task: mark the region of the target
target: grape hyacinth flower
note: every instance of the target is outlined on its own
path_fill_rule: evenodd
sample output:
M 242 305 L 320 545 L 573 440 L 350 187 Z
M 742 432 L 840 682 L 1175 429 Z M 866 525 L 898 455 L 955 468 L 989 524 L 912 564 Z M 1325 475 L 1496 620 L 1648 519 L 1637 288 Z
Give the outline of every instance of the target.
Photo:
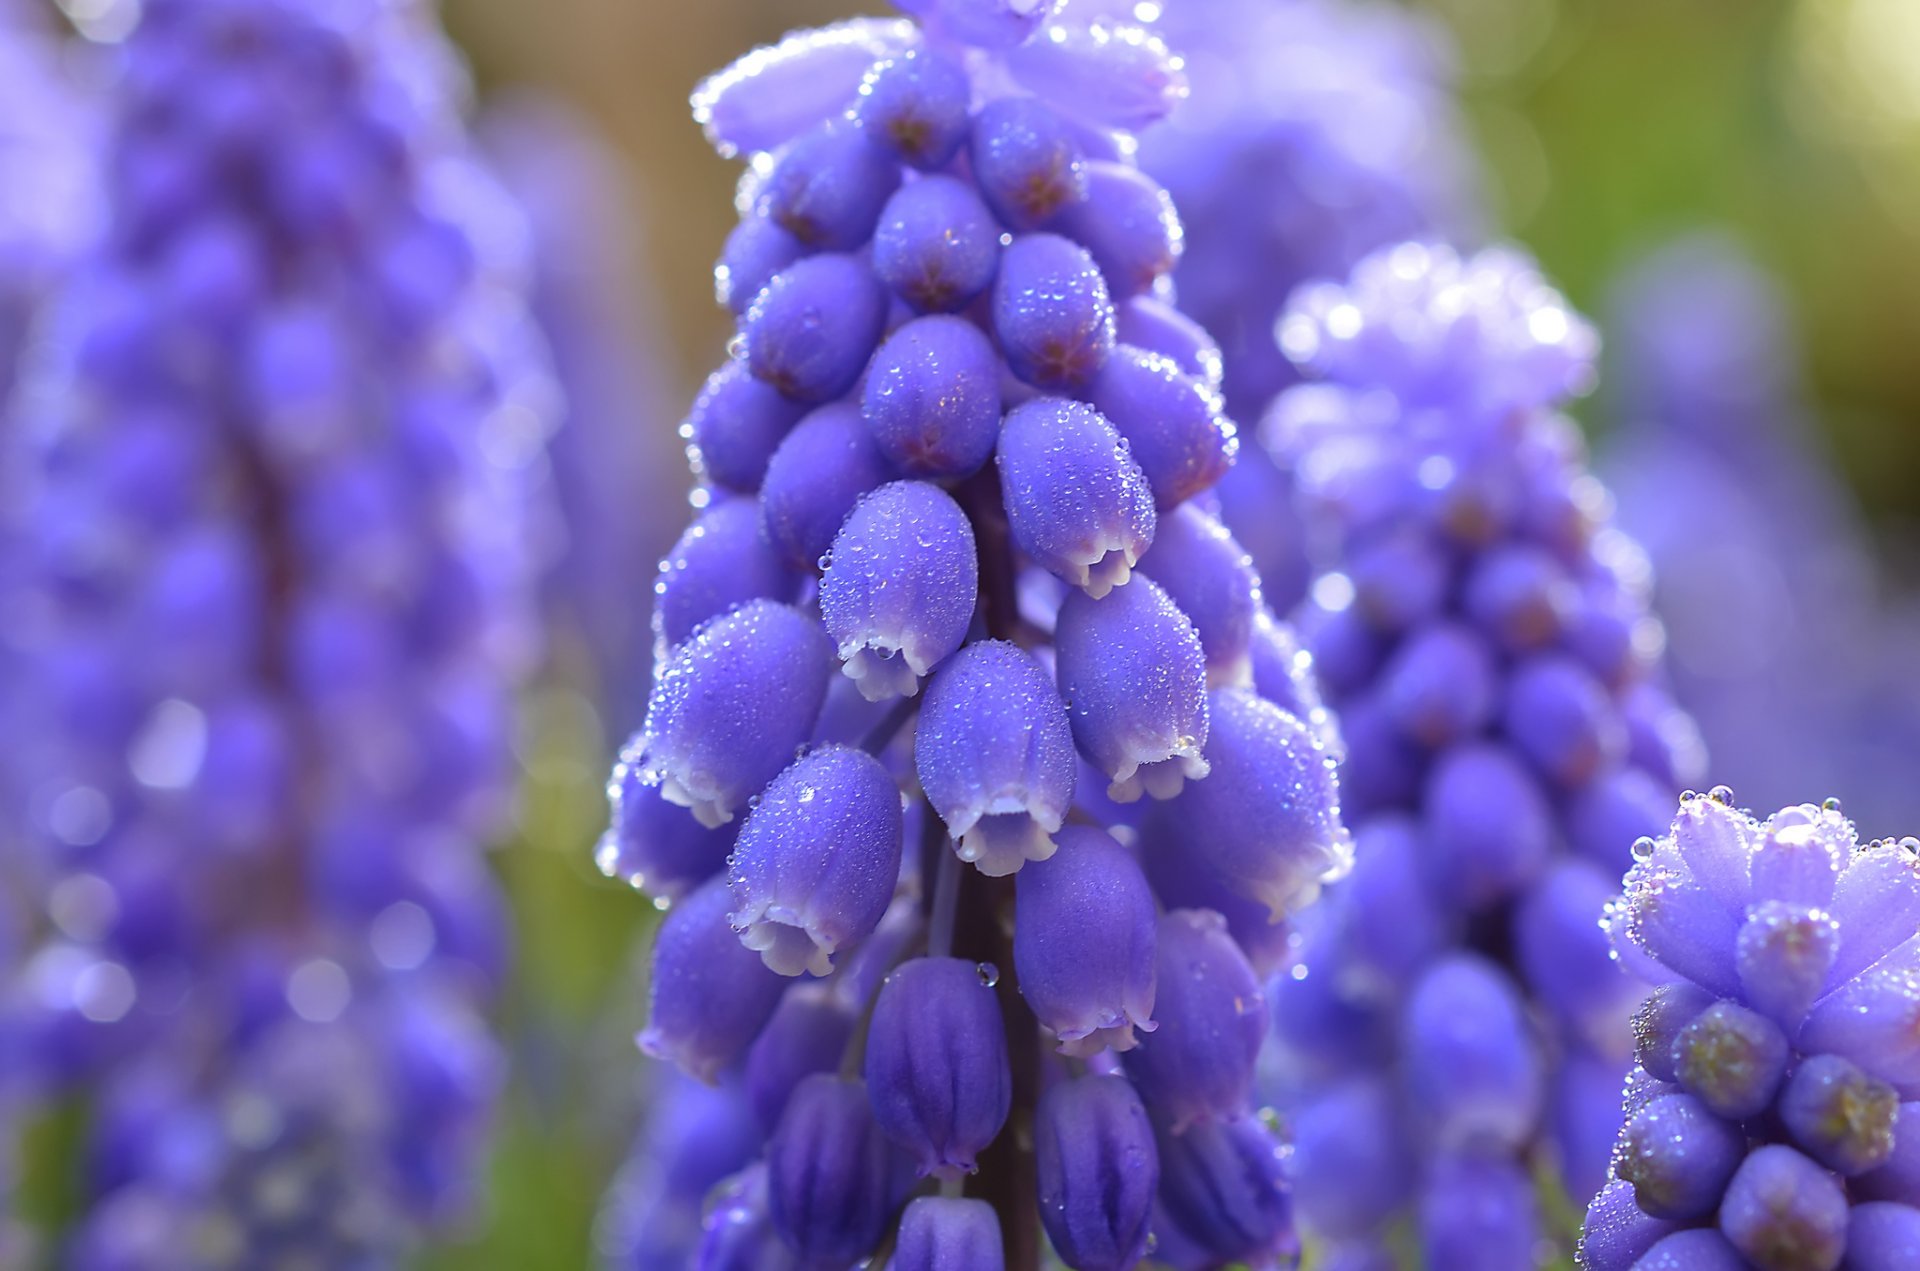
M 24 585 L 0 667 L 36 738 L 17 867 L 43 920 L 26 971 L 37 1009 L 14 1037 L 43 1082 L 94 1107 L 69 1261 L 79 1267 L 281 1262 L 388 1265 L 461 1216 L 482 1173 L 482 1139 L 503 1063 L 482 1015 L 506 971 L 504 915 L 483 851 L 510 806 L 512 695 L 535 650 L 533 485 L 554 394 L 524 299 L 521 226 L 463 132 L 459 65 L 421 6 L 279 0 L 148 0 L 116 55 L 104 164 L 108 224 L 50 301 L 10 410 L 7 566 Z
M 1677 786 L 1693 775 L 1685 725 L 1658 682 L 1659 627 L 1647 611 L 1644 561 L 1607 520 L 1603 491 L 1583 469 L 1576 433 L 1554 406 L 1589 385 L 1597 340 L 1523 257 L 1503 249 L 1464 258 L 1445 248 L 1409 242 L 1365 259 L 1347 283 L 1303 287 L 1279 329 L 1284 347 L 1316 381 L 1276 399 L 1262 436 L 1300 476 L 1309 517 L 1329 551 L 1299 621 L 1347 745 L 1341 788 L 1355 837 L 1352 874 L 1300 918 L 1298 962 L 1276 985 L 1281 1091 L 1300 1122 L 1298 1215 L 1304 1231 L 1356 1249 L 1379 1243 L 1396 1221 L 1411 1217 L 1433 1265 L 1505 1268 L 1514 1251 L 1572 1235 L 1550 1229 L 1527 1178 L 1537 1163 L 1582 1204 L 1604 1181 L 1610 1118 L 1630 1052 L 1631 983 L 1612 963 L 1598 921 L 1637 836 L 1658 831 Z M 1201 831 L 1176 805 L 1149 832 Z M 1277 817 L 1242 817 L 1256 831 Z
M 763 1163 L 734 1173 L 706 1228 L 702 1266 L 847 1264 L 889 1247 L 901 1267 L 1036 1267 L 1045 1243 L 1072 1268 L 1132 1267 L 1162 1220 L 1205 1256 L 1240 1257 L 1292 1248 L 1290 1210 L 1271 1132 L 1254 1123 L 1253 1057 L 1266 1030 L 1258 973 L 1285 955 L 1287 917 L 1348 863 L 1333 766 L 1340 747 L 1298 641 L 1265 604 L 1257 570 L 1206 501 L 1239 449 L 1206 335 L 1170 301 L 1183 236 L 1165 193 L 1134 164 L 1132 132 L 1164 116 L 1184 93 L 1183 63 L 1149 30 L 1078 7 L 993 0 L 911 0 L 908 19 L 862 19 L 786 38 L 703 83 L 694 110 L 718 150 L 752 155 L 716 275 L 739 334 L 687 418 L 697 519 L 668 562 L 651 708 L 615 770 L 601 866 L 670 905 L 656 948 L 646 1049 L 747 1100 L 768 1132 Z M 1197 832 L 1143 849 L 1143 804 L 1177 808 Z M 1156 1135 L 1182 1166 L 1162 1188 Z
M 1758 1267 L 1778 1271 L 1907 1266 L 1920 1244 L 1920 1171 L 1914 1169 L 1920 1087 L 1920 964 L 1920 841 L 1862 841 L 1835 801 L 1784 808 L 1762 822 L 1731 804 L 1731 792 L 1719 787 L 1709 796 L 1687 795 L 1666 834 L 1636 842 L 1622 897 L 1609 906 L 1606 926 L 1623 962 L 1655 986 L 1635 1016 L 1636 1061 L 1609 1184 L 1590 1208 L 1580 1257 L 1589 1271 L 1690 1266 Z

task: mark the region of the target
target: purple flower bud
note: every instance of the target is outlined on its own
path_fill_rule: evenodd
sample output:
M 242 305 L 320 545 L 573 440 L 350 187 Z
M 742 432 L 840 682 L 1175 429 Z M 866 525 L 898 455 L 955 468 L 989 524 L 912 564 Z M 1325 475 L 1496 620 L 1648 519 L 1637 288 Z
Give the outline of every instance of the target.
M 1087 176 L 1084 156 L 1076 129 L 1046 104 L 1034 97 L 1005 96 L 984 106 L 974 122 L 970 154 L 973 173 L 982 194 L 1000 221 L 1016 231 L 1035 229 L 1087 197 Z
M 1177 1134 L 1156 1121 L 1156 1145 L 1160 1166 L 1159 1200 L 1166 1216 L 1179 1233 L 1221 1262 L 1250 1260 L 1295 1245 L 1284 1147 L 1258 1118 L 1227 1123 L 1199 1124 Z
M 731 895 L 723 879 L 715 878 L 691 893 L 669 911 L 654 941 L 649 991 L 649 1021 L 638 1042 L 646 1054 L 673 1062 L 690 1075 L 708 1083 L 743 1054 L 776 1008 L 786 983 L 741 944 L 729 921 Z
M 859 498 L 895 475 L 856 406 L 843 402 L 827 405 L 807 415 L 783 439 L 767 463 L 758 496 L 766 539 L 789 565 L 800 570 L 815 570 Z
M 1856 1195 L 1870 1199 L 1903 1201 L 1920 1194 L 1920 1103 L 1903 1102 L 1895 1121 L 1893 1148 L 1886 1162 L 1876 1169 L 1850 1182 L 1850 1188 Z
M 1867 846 L 1852 855 L 1843 874 L 1836 880 L 1833 898 L 1828 908 L 1844 935 L 1828 976 L 1828 988 L 1852 979 L 1920 931 L 1920 858 L 1903 845 L 1887 842 Z M 1775 817 L 1776 825 L 1780 822 L 1785 813 Z
M 952 1178 L 974 1171 L 976 1157 L 999 1134 L 1011 1107 L 1011 1077 L 1002 1015 L 987 968 L 955 957 L 922 957 L 905 962 L 888 977 L 879 990 L 867 1036 L 864 1072 L 876 1119 L 885 1132 L 916 1159 L 920 1173 Z
M 804 258 L 778 273 L 751 303 L 742 328 L 748 363 L 754 376 L 794 402 L 818 404 L 840 397 L 855 386 L 882 334 L 887 313 L 886 292 L 863 261 L 855 256 L 829 253 Z
M 890 1271 L 1005 1271 L 1001 1228 L 993 1206 L 983 1200 L 923 1196 L 909 1203 L 902 1216 L 894 1254 L 889 1264 Z
M 980 641 L 957 652 L 932 678 L 916 725 L 914 755 L 922 790 L 958 845 L 958 855 L 992 878 L 1016 872 L 1029 860 L 1045 860 L 1056 850 L 1052 836 L 1061 828 L 1072 801 L 1075 779 L 1075 754 L 1066 709 L 1045 669 L 1028 653 L 1005 641 Z
M 790 33 L 777 45 L 759 48 L 701 82 L 690 98 L 694 116 L 712 145 L 723 154 L 771 150 L 796 137 L 818 121 L 838 114 L 852 103 L 872 63 L 900 52 L 913 36 L 911 25 L 897 20 L 859 18 L 822 28 Z
M 1651 1247 L 1642 1258 L 1634 1263 L 1631 1271 L 1744 1271 L 1750 1266 L 1719 1231 L 1712 1228 L 1699 1228 L 1670 1234 Z
M 1257 613 L 1249 650 L 1254 690 L 1262 697 L 1309 726 L 1330 756 L 1337 760 L 1345 758 L 1345 745 L 1333 714 L 1326 708 L 1316 679 L 1312 655 L 1302 647 L 1293 628 L 1277 619 L 1264 607 Z
M 760 211 L 812 250 L 853 251 L 870 237 L 883 205 L 900 183 L 899 168 L 881 147 L 869 143 L 867 132 L 843 117 L 822 122 L 799 137 L 780 153 L 759 192 Z
M 733 924 L 745 946 L 761 953 L 768 967 L 784 976 L 829 974 L 834 954 L 859 942 L 873 931 L 887 910 L 899 871 L 902 848 L 903 819 L 898 789 L 884 767 L 866 752 L 843 746 L 824 746 L 807 754 L 773 778 L 743 825 L 728 867 L 735 904 Z
M 838 1072 L 857 1023 L 856 1013 L 833 984 L 804 981 L 791 984 L 747 1054 L 744 1078 L 747 1094 L 762 1130 L 770 1133 L 777 1125 L 795 1086 L 809 1074 Z
M 1009 411 L 1001 427 L 997 459 L 1002 495 L 1014 541 L 1037 564 L 1070 585 L 1083 588 L 1096 599 L 1129 581 L 1132 569 L 1153 541 L 1156 518 L 1150 489 L 1118 434 L 1098 412 L 1078 402 L 1038 397 Z
M 1107 361 L 1114 346 L 1114 309 L 1106 284 L 1089 252 L 1069 240 L 1052 234 L 1029 234 L 1015 239 L 1002 253 L 992 293 L 992 327 L 1007 363 L 1017 378 L 1044 391 L 1071 391 L 1091 384 Z
M 1449 954 L 1422 977 L 1407 1003 L 1402 1025 L 1403 1079 L 1407 1098 L 1441 1151 L 1513 1151 L 1531 1137 L 1545 1097 L 1543 1059 L 1529 1030 L 1519 993 L 1500 968 L 1469 953 Z
M 1843 1264 L 1847 1269 L 1887 1268 L 1920 1265 L 1920 1209 L 1904 1204 L 1875 1203 L 1854 1206 L 1850 1211 L 1845 1244 L 1847 1261 Z
M 596 849 L 595 860 L 604 875 L 620 879 L 658 898 L 675 899 L 724 869 L 738 827 L 705 827 L 685 808 L 665 801 L 659 783 L 648 778 L 636 755 L 628 751 L 617 763 L 609 782 L 610 825 Z
M 1466 612 L 1483 634 L 1508 652 L 1524 653 L 1549 645 L 1559 636 L 1578 597 L 1563 566 L 1546 550 L 1526 542 L 1508 542 L 1492 547 L 1478 559 L 1467 578 L 1462 602 Z
M 1492 656 L 1481 638 L 1463 624 L 1439 623 L 1423 627 L 1399 646 L 1381 673 L 1380 698 L 1383 709 L 1405 735 L 1435 751 L 1480 732 L 1492 715 L 1500 685 Z
M 1712 1214 L 1745 1154 L 1746 1142 L 1739 1129 L 1714 1116 L 1704 1104 L 1689 1094 L 1669 1094 L 1654 1098 L 1628 1119 L 1615 1155 L 1615 1175 L 1633 1186 L 1636 1202 L 1645 1213 L 1657 1218 L 1690 1221 Z
M 820 604 L 826 628 L 837 644 L 844 672 L 870 701 L 917 694 L 921 678 L 961 646 L 971 622 L 977 593 L 978 565 L 972 528 L 957 504 L 940 488 L 920 481 L 901 481 L 882 486 L 860 500 L 835 537 L 821 583 Z
M 1182 60 L 1168 49 L 1163 39 L 1143 28 L 1099 22 L 1085 23 L 1068 20 L 1050 25 L 1042 38 L 1031 39 L 1009 52 L 1008 61 L 1019 83 L 1096 128 L 1134 131 L 1166 117 L 1188 93 Z
M 1140 578 L 1097 599 L 1085 591 L 1071 592 L 1061 606 L 1055 634 L 1058 680 L 1079 751 L 1111 781 L 1107 794 L 1120 802 L 1134 802 L 1145 792 L 1160 800 L 1177 795 L 1188 780 L 1198 782 L 1207 775 L 1208 705 L 1206 696 L 1204 655 L 1194 626 L 1151 579 Z
M 1155 815 L 1140 826 L 1140 857 L 1143 869 L 1161 904 L 1171 908 L 1215 911 L 1225 919 L 1230 934 L 1254 970 L 1257 979 L 1263 980 L 1294 960 L 1293 937 L 1287 924 L 1271 922 L 1266 907 L 1237 893 L 1205 865 L 1193 859 L 1180 826 L 1171 818 Z
M 1578 788 L 1604 767 L 1619 763 L 1625 756 L 1628 741 L 1622 720 L 1604 685 L 1576 661 L 1561 655 L 1546 655 L 1526 660 L 1509 677 L 1503 718 L 1506 732 L 1522 755 L 1563 786 Z
M 800 1271 L 798 1262 L 774 1229 L 768 1210 L 767 1167 L 758 1162 L 719 1185 L 704 1218 L 701 1239 L 691 1265 L 691 1271 Z
M 971 87 L 966 71 L 952 59 L 926 48 L 918 48 L 875 66 L 863 81 L 853 114 L 871 145 L 916 168 L 929 171 L 946 166 L 968 136 Z
M 1206 329 L 1185 314 L 1156 298 L 1139 294 L 1119 303 L 1117 314 L 1117 336 L 1120 343 L 1170 358 L 1183 371 L 1217 390 L 1224 378 L 1224 363 L 1219 346 Z
M 1275 921 L 1314 900 L 1323 882 L 1344 874 L 1352 861 L 1352 839 L 1341 822 L 1335 773 L 1331 759 L 1301 722 L 1245 688 L 1224 688 L 1210 694 L 1210 732 L 1204 756 L 1211 772 L 1188 786 L 1170 806 L 1159 813 L 1184 826 L 1191 852 L 1243 895 L 1265 904 Z
M 1088 249 L 1117 299 L 1150 289 L 1159 278 L 1172 272 L 1184 246 L 1180 219 L 1166 190 L 1136 167 L 1114 162 L 1096 161 L 1086 164 L 1086 198 L 1065 208 L 1051 226 Z
M 771 456 L 805 410 L 751 375 L 743 362 L 731 361 L 709 376 L 682 429 L 689 445 L 694 470 L 724 488 L 747 494 L 759 489 Z
M 803 1079 L 795 1089 L 768 1145 L 767 1166 L 769 1211 L 774 1227 L 803 1264 L 847 1265 L 865 1256 L 878 1244 L 895 1207 L 902 1169 L 900 1160 L 873 1119 L 864 1083 L 820 1072 Z
M 655 582 L 654 630 L 670 646 L 687 638 L 704 621 L 749 600 L 764 598 L 784 602 L 792 600 L 798 588 L 798 577 L 788 570 L 761 534 L 758 505 L 752 499 L 724 499 L 710 507 L 689 526 L 660 565 L 660 578 Z
M 715 298 L 737 317 L 745 314 L 755 298 L 773 277 L 806 254 L 804 245 L 765 216 L 753 215 L 744 218 L 727 237 L 714 272 Z
M 1123 344 L 1116 347 L 1090 385 L 1089 399 L 1123 437 L 1153 490 L 1157 505 L 1163 512 L 1218 484 L 1233 463 L 1239 447 L 1236 425 L 1224 417 L 1218 391 L 1206 381 L 1187 372 L 1167 356 Z
M 1533 1182 L 1524 1170 L 1508 1159 L 1467 1156 L 1442 1156 L 1431 1165 L 1420 1207 L 1420 1229 L 1424 1251 L 1432 1266 L 1471 1271 L 1505 1271 L 1535 1262 L 1541 1227 Z
M 1125 1071 L 1162 1123 L 1179 1136 L 1195 1121 L 1239 1119 L 1249 1111 L 1256 1059 L 1267 1030 L 1267 1004 L 1250 964 L 1229 933 L 1223 916 L 1208 910 L 1176 910 L 1161 916 L 1157 931 L 1154 1014 L 1157 1030 L 1124 1055 Z
M 1381 1079 L 1369 1076 L 1348 1076 L 1321 1091 L 1298 1111 L 1295 1120 L 1295 1201 L 1302 1221 L 1315 1232 L 1337 1237 L 1364 1235 L 1385 1222 L 1403 1203 L 1411 1189 L 1414 1154 L 1403 1133 L 1392 1093 Z
M 1220 523 L 1189 502 L 1160 516 L 1152 546 L 1138 564 L 1142 573 L 1156 581 L 1193 624 L 1205 654 L 1210 682 L 1217 684 L 1245 683 L 1250 677 L 1250 649 L 1255 621 L 1260 611 L 1260 580 L 1245 552 Z
M 1579 1240 L 1576 1262 L 1587 1271 L 1631 1271 L 1641 1257 L 1675 1229 L 1672 1223 L 1649 1216 L 1635 1203 L 1632 1185 L 1620 1179 L 1611 1179 L 1588 1204 Z
M 1636 1011 L 1632 1023 L 1638 1061 L 1649 1074 L 1663 1082 L 1675 1082 L 1674 1043 L 1681 1031 L 1717 999 L 1686 981 L 1674 981 L 1654 987 Z
M 1024 42 L 1048 19 L 1059 0 L 906 0 L 897 7 L 919 16 L 925 25 L 961 43 L 985 50 L 1004 51 Z
M 1041 1095 L 1033 1121 L 1041 1221 L 1058 1255 L 1078 1271 L 1124 1271 L 1135 1266 L 1146 1250 L 1155 1192 L 1159 1182 L 1158 1156 L 1150 1123 L 1138 1097 L 1125 1079 L 1110 1075 L 1091 1075 L 1059 1081 Z
M 1894 1088 L 1865 1074 L 1857 1065 L 1834 1055 L 1814 1055 L 1801 1062 L 1788 1080 L 1780 1099 L 1779 1114 L 1794 1142 L 1822 1164 L 1845 1176 L 1859 1175 L 1878 1168 L 1892 1156 L 1902 1108 Z
M 1351 550 L 1347 571 L 1354 588 L 1354 608 L 1376 631 L 1398 632 L 1437 616 L 1452 586 L 1452 565 L 1431 535 L 1410 530 L 1392 533 Z
M 1620 1026 L 1640 989 L 1613 964 L 1610 940 L 1599 923 L 1618 886 L 1597 868 L 1579 859 L 1562 859 L 1552 864 L 1520 904 L 1513 926 L 1518 966 L 1535 998 L 1575 1036 L 1604 1051 L 1618 1046 Z
M 1673 804 L 1671 789 L 1639 767 L 1623 766 L 1604 773 L 1570 799 L 1566 812 L 1566 829 L 1575 849 L 1612 875 L 1623 874 L 1629 865 L 1631 845 L 1642 837 L 1654 837 L 1666 832 Z
M 1430 850 L 1423 864 L 1437 891 L 1465 910 L 1484 908 L 1528 885 L 1544 866 L 1553 842 L 1551 810 L 1537 783 L 1505 747 L 1479 742 L 1453 747 L 1440 759 L 1426 785 L 1424 827 Z
M 832 656 L 831 645 L 817 623 L 796 609 L 757 599 L 708 622 L 672 651 L 658 670 L 637 752 L 649 775 L 657 778 L 666 801 L 690 808 L 702 825 L 719 826 L 789 762 L 797 749 L 807 741 L 824 700 Z
M 1675 1080 L 1718 1115 L 1736 1122 L 1757 1115 L 1771 1103 L 1790 1059 L 1787 1041 L 1778 1028 L 1764 1017 L 1732 1002 L 1719 1001 L 1694 1018 L 1675 1037 L 1672 1051 Z
M 872 246 L 874 273 L 911 307 L 921 313 L 958 311 L 987 290 L 998 269 L 1001 229 L 973 186 L 953 176 L 931 175 L 901 187 L 883 208 Z
M 1750 1264 L 1762 1267 L 1799 1267 L 1829 1271 L 1839 1266 L 1846 1239 L 1849 1214 L 1846 1195 L 1839 1181 L 1806 1157 L 1788 1147 L 1767 1144 L 1749 1155 L 1728 1183 L 1720 1210 L 1720 1230 Z
M 911 476 L 946 479 L 971 475 L 993 455 L 1000 425 L 1000 363 L 981 328 L 960 317 L 938 314 L 909 321 L 887 337 L 875 356 L 862 391 L 862 412 L 883 453 L 902 472 Z
M 1062 1053 L 1084 1057 L 1106 1048 L 1124 1051 L 1136 1045 L 1135 1030 L 1151 1032 L 1155 992 L 1156 922 L 1152 892 L 1136 860 L 1106 833 L 1088 827 L 1068 825 L 1055 835 L 1059 850 L 1044 861 L 1031 861 L 1017 874 L 1014 958 L 1020 991 L 1039 1020 L 1059 1037 Z

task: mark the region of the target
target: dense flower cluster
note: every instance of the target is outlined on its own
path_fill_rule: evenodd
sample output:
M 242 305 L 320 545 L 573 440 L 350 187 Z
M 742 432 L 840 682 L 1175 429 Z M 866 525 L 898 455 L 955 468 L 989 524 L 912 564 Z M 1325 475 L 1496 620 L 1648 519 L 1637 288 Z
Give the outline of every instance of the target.
M 1183 238 L 1167 194 L 1132 162 L 1131 132 L 1164 116 L 1184 90 L 1181 63 L 1145 29 L 1049 4 L 916 0 L 911 21 L 864 20 L 795 35 L 715 76 L 695 94 L 696 113 L 719 148 L 753 154 L 716 276 L 740 323 L 731 358 L 710 377 L 684 428 L 700 487 L 697 518 L 663 564 L 654 607 L 657 660 L 648 717 L 616 769 L 602 867 L 672 902 L 654 945 L 646 1051 L 741 1092 L 767 1137 L 754 1163 L 723 1186 L 693 1257 L 700 1268 L 851 1265 L 891 1236 L 897 1268 L 989 1267 L 1038 1265 L 1038 1228 L 1064 1263 L 1084 1270 L 1132 1267 L 1155 1234 L 1182 1266 L 1210 1267 L 1287 1248 L 1293 1239 L 1279 1144 L 1251 1108 L 1255 1061 L 1268 1025 L 1259 980 L 1285 942 L 1277 923 L 1347 864 L 1327 723 L 1290 634 L 1267 609 L 1248 557 L 1199 499 L 1230 466 L 1237 440 L 1219 394 L 1219 350 L 1166 296 Z M 646 1223 L 610 1222 L 622 1257 L 681 1225 L 688 1205 L 672 1178 L 636 1189 Z
M 1676 696 L 1696 719 L 1714 759 L 1714 774 L 1760 806 L 1777 806 L 1808 788 L 1833 792 L 1867 833 L 1885 833 L 1920 820 L 1920 798 L 1906 775 L 1920 739 L 1920 682 L 1913 677 L 1910 633 L 1882 609 L 1873 546 L 1830 455 L 1823 453 L 1804 398 L 1785 299 L 1752 261 L 1724 237 L 1701 235 L 1676 241 L 1637 264 L 1620 286 L 1612 321 L 1610 401 L 1615 422 L 1598 465 L 1618 501 L 1620 523 L 1646 548 L 1657 579 L 1656 601 L 1669 637 L 1668 661 Z M 1797 721 L 1791 730 L 1774 724 L 1785 715 Z
M 1862 843 L 1835 803 L 1787 807 L 1763 822 L 1731 806 L 1731 793 L 1717 788 L 1710 797 L 1685 797 L 1668 834 L 1636 843 L 1623 897 L 1609 911 L 1608 926 L 1622 961 L 1656 985 L 1634 1018 L 1636 1057 L 1611 1179 L 1591 1205 L 1580 1257 L 1589 1271 L 1762 1268 L 1766 1271 L 1888 1271 L 1920 1261 L 1920 961 L 1920 841 Z
M 510 684 L 530 650 L 525 478 L 540 449 L 548 390 L 517 282 L 518 221 L 470 157 L 458 115 L 459 70 L 420 7 L 374 0 L 149 0 L 117 68 L 114 132 L 105 156 L 109 226 L 56 301 L 12 414 L 8 509 L 26 594 L 7 619 L 9 685 L 37 720 L 32 746 L 9 749 L 25 788 L 26 842 L 14 860 L 47 923 L 25 975 L 37 1011 L 21 1044 L 41 1081 L 91 1100 L 85 1216 L 66 1259 L 79 1267 L 256 1266 L 286 1255 L 338 1267 L 388 1265 L 424 1225 L 451 1217 L 476 1181 L 477 1139 L 501 1064 L 478 1012 L 502 973 L 504 926 L 480 845 L 505 807 Z
M 1535 1168 L 1552 1170 L 1581 1204 L 1601 1185 L 1627 1053 L 1632 984 L 1612 966 L 1597 922 L 1638 836 L 1656 831 L 1695 761 L 1690 732 L 1655 679 L 1660 630 L 1646 612 L 1643 560 L 1608 522 L 1604 491 L 1584 470 L 1577 431 L 1553 406 L 1589 385 L 1597 339 L 1523 257 L 1502 249 L 1463 258 L 1446 248 L 1409 242 L 1368 257 L 1348 282 L 1303 288 L 1280 328 L 1285 349 L 1319 380 L 1282 394 L 1262 427 L 1296 471 L 1332 552 L 1300 622 L 1348 748 L 1341 789 L 1357 842 L 1354 873 L 1301 919 L 1300 961 L 1275 990 L 1282 1077 L 1295 1115 L 1298 1215 L 1342 1268 L 1381 1265 L 1388 1226 L 1411 1213 L 1430 1266 L 1500 1269 L 1531 1265 L 1548 1232 L 1536 1202 Z

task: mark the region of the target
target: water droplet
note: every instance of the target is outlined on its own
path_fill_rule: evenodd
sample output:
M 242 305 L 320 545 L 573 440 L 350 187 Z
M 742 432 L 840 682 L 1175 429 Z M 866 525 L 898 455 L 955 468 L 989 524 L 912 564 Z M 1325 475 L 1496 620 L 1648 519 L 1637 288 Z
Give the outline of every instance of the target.
M 1841 800 L 1837 797 L 1829 797 L 1822 801 L 1822 809 L 1828 812 L 1837 813 L 1841 811 Z
M 1734 799 L 1734 794 L 1730 786 L 1721 784 L 1713 787 L 1709 794 L 1709 798 L 1716 803 L 1728 806 L 1732 806 Z
M 1652 861 L 1656 844 L 1651 837 L 1641 836 L 1631 845 L 1631 854 L 1634 860 L 1643 864 Z
M 1000 976 L 997 966 L 987 962 L 976 963 L 976 971 L 982 984 L 990 989 L 997 986 Z

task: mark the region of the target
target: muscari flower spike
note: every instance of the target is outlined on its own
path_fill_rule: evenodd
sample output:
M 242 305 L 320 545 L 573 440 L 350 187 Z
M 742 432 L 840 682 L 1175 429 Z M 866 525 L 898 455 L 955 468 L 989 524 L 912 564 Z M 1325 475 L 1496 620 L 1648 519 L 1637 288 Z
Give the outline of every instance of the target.
M 1920 1172 L 1913 1168 L 1920 1051 L 1913 1024 L 1920 1015 L 1920 842 L 1862 841 L 1834 802 L 1785 808 L 1762 821 L 1733 806 L 1726 789 L 1709 796 L 1685 796 L 1667 834 L 1637 842 L 1623 893 L 1608 909 L 1607 926 L 1624 962 L 1655 986 L 1636 1017 L 1636 1060 L 1609 1183 L 1590 1207 L 1581 1260 L 1591 1271 L 1689 1266 L 1765 1267 L 1785 1270 L 1904 1266 L 1920 1245 Z
M 1286 918 L 1347 865 L 1333 766 L 1341 746 L 1301 643 L 1267 606 L 1256 568 L 1207 500 L 1238 454 L 1213 341 L 1175 306 L 1167 280 L 1185 245 L 1172 201 L 1134 161 L 1131 131 L 1165 116 L 1185 92 L 1182 61 L 1131 16 L 1039 0 L 912 0 L 908 20 L 860 20 L 790 37 L 708 80 L 695 95 L 696 115 L 719 150 L 751 154 L 715 279 L 739 334 L 685 419 L 697 513 L 662 573 L 653 700 L 616 773 L 602 866 L 670 904 L 655 955 L 648 1048 L 738 1095 L 770 1133 L 765 1169 L 736 1172 L 705 1234 L 712 1265 L 853 1262 L 890 1243 L 901 1266 L 981 1266 L 989 1245 L 1011 1266 L 1037 1265 L 1043 1238 L 1072 1267 L 1132 1266 L 1158 1223 L 1201 1264 L 1290 1248 L 1290 1209 L 1271 1131 L 1254 1121 L 1253 1056 L 1266 1029 L 1259 976 L 1287 960 Z M 894 1166 L 941 1177 L 941 1196 L 913 1196 Z M 1174 809 L 1171 831 L 1144 836 L 1145 808 Z M 1156 1134 L 1180 1168 L 1158 1186 Z M 1037 1170 L 1038 1188 L 1002 1185 Z

